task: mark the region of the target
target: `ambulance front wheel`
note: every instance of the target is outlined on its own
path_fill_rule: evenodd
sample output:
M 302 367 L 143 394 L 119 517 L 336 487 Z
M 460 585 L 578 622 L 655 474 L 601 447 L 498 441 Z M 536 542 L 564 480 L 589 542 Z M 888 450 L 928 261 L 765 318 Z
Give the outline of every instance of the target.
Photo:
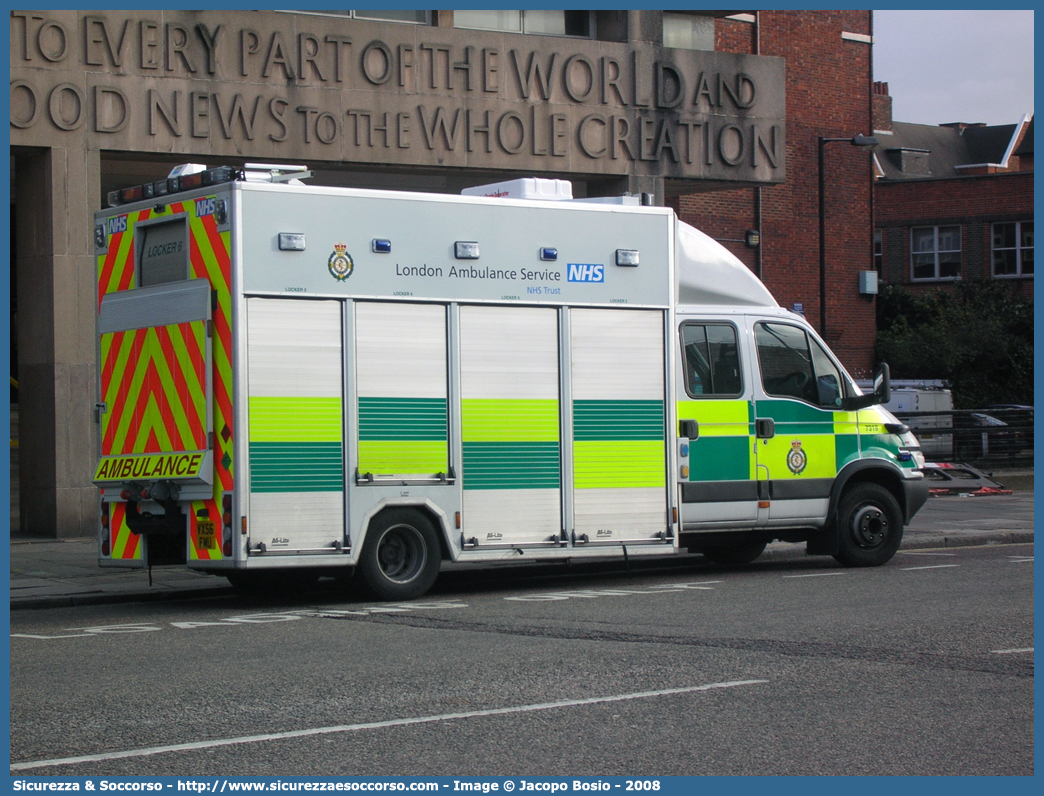
M 358 566 L 358 570 L 367 588 L 380 599 L 392 601 L 414 599 L 426 593 L 434 583 L 440 569 L 440 548 L 437 534 L 430 520 L 420 512 L 407 509 L 392 509 L 377 516 L 370 526 Z
M 899 548 L 903 535 L 902 513 L 896 499 L 888 489 L 876 483 L 863 483 L 850 488 L 842 498 L 838 513 L 838 551 L 834 556 L 837 561 L 846 566 L 854 567 L 882 565 L 891 559 Z

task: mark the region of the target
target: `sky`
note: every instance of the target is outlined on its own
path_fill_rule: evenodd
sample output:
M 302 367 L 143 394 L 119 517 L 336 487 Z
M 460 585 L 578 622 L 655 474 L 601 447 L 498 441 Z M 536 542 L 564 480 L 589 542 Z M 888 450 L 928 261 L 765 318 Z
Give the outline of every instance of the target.
M 1027 113 L 1032 114 L 1034 95 L 1034 12 L 1030 10 L 979 11 L 975 10 L 925 11 L 884 10 L 874 12 L 874 80 L 888 82 L 893 102 L 893 120 L 902 122 L 935 125 L 952 122 L 983 122 L 992 125 L 1017 123 Z

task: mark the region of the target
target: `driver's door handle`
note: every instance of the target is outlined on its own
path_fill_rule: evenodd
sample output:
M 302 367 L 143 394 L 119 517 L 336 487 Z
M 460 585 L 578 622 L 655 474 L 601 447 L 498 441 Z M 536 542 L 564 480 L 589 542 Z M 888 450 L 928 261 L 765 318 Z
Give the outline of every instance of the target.
M 758 439 L 769 439 L 773 437 L 775 433 L 774 428 L 774 420 L 771 418 L 761 418 L 756 420 L 756 434 Z

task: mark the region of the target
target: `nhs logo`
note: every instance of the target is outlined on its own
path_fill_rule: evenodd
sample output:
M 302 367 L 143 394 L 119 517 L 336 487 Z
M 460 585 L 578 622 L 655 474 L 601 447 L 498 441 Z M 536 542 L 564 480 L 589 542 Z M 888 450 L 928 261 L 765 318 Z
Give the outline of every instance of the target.
M 216 211 L 216 197 L 206 197 L 206 198 L 195 199 L 195 204 L 196 216 L 199 217 L 214 215 Z
M 569 282 L 604 283 L 604 264 L 590 264 L 570 263 L 568 266 L 567 278 Z
M 108 219 L 108 232 L 109 236 L 125 232 L 127 228 L 127 215 L 123 215 Z

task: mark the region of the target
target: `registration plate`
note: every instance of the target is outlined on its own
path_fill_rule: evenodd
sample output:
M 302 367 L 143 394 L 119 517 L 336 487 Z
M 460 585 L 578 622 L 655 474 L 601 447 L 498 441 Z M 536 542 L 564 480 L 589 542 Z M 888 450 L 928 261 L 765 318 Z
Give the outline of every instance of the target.
M 200 548 L 212 549 L 216 547 L 215 538 L 215 522 L 211 520 L 198 519 L 196 524 L 197 526 L 197 547 Z

